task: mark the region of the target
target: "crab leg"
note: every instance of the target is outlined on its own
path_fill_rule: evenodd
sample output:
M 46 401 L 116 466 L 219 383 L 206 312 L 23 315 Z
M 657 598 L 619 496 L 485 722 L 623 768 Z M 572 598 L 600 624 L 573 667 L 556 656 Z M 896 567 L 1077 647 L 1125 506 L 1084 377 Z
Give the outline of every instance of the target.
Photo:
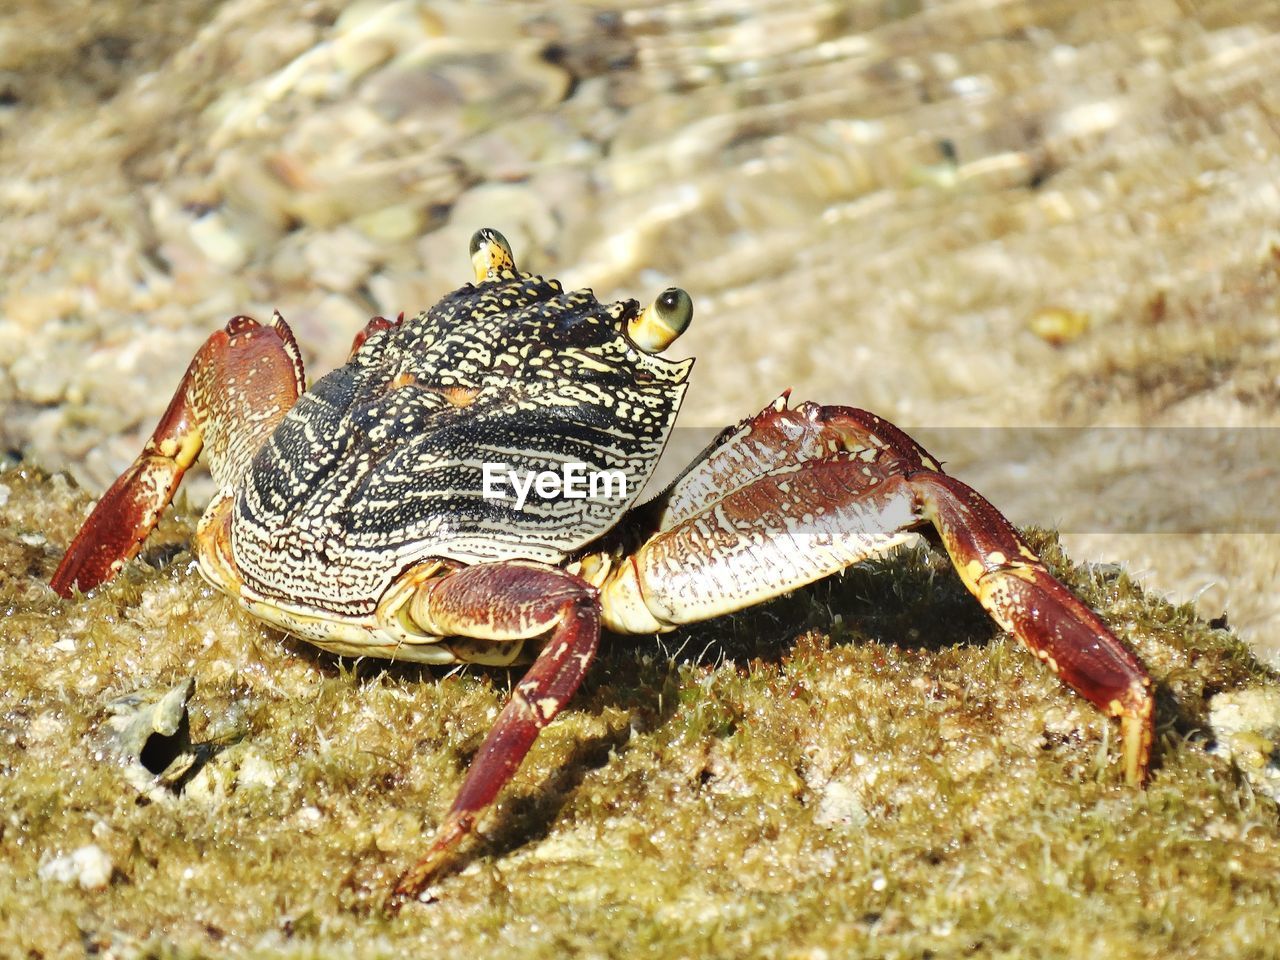
M 461 787 L 425 856 L 400 877 L 393 891 L 391 905 L 415 897 L 447 863 L 454 847 L 474 828 L 475 821 L 514 774 L 541 730 L 552 720 L 577 689 L 596 652 L 600 633 L 598 595 L 596 589 L 572 574 L 532 562 L 510 561 L 466 567 L 425 583 L 412 603 L 411 617 L 425 632 L 499 641 L 529 639 L 549 635 L 539 655 L 519 683 L 472 762 Z
M 1054 577 L 1010 523 L 977 492 L 944 473 L 922 448 L 894 426 L 862 410 L 809 404 L 787 411 L 784 399 L 724 435 L 687 471 L 645 520 L 652 525 L 649 539 L 612 569 L 601 589 L 605 627 L 632 633 L 661 631 L 744 607 L 807 584 L 894 545 L 922 523 L 932 523 L 964 583 L 998 624 L 1015 635 L 1071 687 L 1122 724 L 1126 778 L 1134 784 L 1145 780 L 1153 734 L 1152 698 L 1148 673 L 1098 617 Z
M 1012 633 L 1075 690 L 1110 716 L 1121 718 L 1126 778 L 1132 784 L 1145 781 L 1154 732 L 1150 678 L 1131 653 L 1115 637 L 1102 620 L 1054 577 L 1017 531 L 986 499 L 960 481 L 940 473 L 922 472 L 909 479 L 922 515 L 933 524 L 965 585 L 1000 626 Z
M 53 590 L 66 598 L 77 588 L 84 592 L 113 577 L 136 553 L 170 501 L 183 476 L 203 449 L 207 450 L 214 478 L 224 495 L 248 465 L 254 453 L 295 402 L 303 387 L 303 364 L 291 332 L 278 313 L 267 326 L 243 315 L 234 318 L 206 341 L 191 362 L 168 407 L 140 455 L 108 489 L 80 529 L 51 580 Z
M 402 311 L 394 321 L 379 315 L 370 319 L 362 329 L 355 334 L 348 356 L 348 360 L 359 352 L 369 338 L 376 334 L 399 325 L 405 319 Z

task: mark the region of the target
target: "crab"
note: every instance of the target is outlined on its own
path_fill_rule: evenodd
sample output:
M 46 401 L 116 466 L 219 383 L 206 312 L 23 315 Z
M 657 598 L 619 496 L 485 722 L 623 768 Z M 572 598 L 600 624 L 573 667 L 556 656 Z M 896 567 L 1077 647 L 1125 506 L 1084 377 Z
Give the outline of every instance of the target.
M 135 555 L 198 454 L 205 453 L 217 489 L 197 528 L 194 547 L 202 576 L 258 618 L 333 653 L 429 663 L 507 666 L 532 660 L 473 760 L 425 855 L 400 876 L 389 899 L 397 904 L 416 897 L 453 862 L 458 847 L 515 772 L 536 738 L 573 696 L 596 653 L 601 634 L 654 635 L 766 601 L 881 553 L 928 526 L 979 604 L 1067 684 L 1121 724 L 1124 775 L 1131 785 L 1145 782 L 1153 738 L 1153 702 L 1150 675 L 1096 614 L 1059 582 L 1002 514 L 890 422 L 858 408 L 778 401 L 724 431 L 660 495 L 636 505 L 672 430 L 693 362 L 660 355 L 689 325 L 694 307 L 684 290 L 668 288 L 643 310 L 634 299 L 602 305 L 590 291 L 566 292 L 557 281 L 520 272 L 502 234 L 485 228 L 473 236 L 470 250 L 476 278 L 413 319 L 374 317 L 355 338 L 348 361 L 306 390 L 300 350 L 279 312 L 266 325 L 238 315 L 199 349 L 143 452 L 102 496 L 67 550 L 50 584 L 64 598 L 109 580 Z M 617 481 L 581 496 L 587 474 Z M 563 482 L 521 481 L 522 471 Z

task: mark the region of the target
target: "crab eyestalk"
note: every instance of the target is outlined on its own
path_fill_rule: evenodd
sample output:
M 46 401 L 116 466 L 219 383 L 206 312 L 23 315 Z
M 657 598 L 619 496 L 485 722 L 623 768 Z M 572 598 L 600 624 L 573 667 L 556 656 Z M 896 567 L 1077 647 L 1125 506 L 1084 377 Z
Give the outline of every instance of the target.
M 648 353 L 661 352 L 686 330 L 693 316 L 693 305 L 689 294 L 682 289 L 673 287 L 666 290 L 628 324 L 627 333 L 636 346 Z
M 477 282 L 500 277 L 505 273 L 516 273 L 514 257 L 509 242 L 499 231 L 491 228 L 482 228 L 473 235 L 470 242 L 470 255 Z

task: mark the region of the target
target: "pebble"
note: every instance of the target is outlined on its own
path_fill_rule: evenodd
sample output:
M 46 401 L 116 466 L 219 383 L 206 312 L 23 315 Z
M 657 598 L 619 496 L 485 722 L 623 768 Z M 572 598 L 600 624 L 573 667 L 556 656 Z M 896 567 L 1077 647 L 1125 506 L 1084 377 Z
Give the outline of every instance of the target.
M 90 844 L 47 862 L 38 869 L 40 879 L 66 884 L 77 884 L 82 890 L 91 891 L 103 889 L 109 884 L 114 868 L 111 858 L 96 844 Z

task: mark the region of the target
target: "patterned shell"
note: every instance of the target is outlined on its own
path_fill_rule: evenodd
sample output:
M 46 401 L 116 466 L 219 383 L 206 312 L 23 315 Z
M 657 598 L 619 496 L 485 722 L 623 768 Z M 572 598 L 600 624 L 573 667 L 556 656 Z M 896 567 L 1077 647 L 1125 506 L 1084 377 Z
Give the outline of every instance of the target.
M 471 563 L 522 557 L 556 564 L 617 524 L 653 470 L 673 426 L 693 360 L 672 361 L 641 351 L 623 331 L 640 310 L 635 300 L 602 305 L 589 290 L 565 293 L 557 281 L 508 272 L 501 278 L 464 286 L 418 317 L 371 336 L 347 364 L 322 378 L 304 395 L 257 454 L 236 500 L 231 534 L 235 559 L 246 585 L 260 594 L 350 616 L 368 614 L 398 572 L 431 556 Z M 485 493 L 485 462 L 516 471 L 560 471 L 564 465 L 583 463 L 588 471 L 623 471 L 626 494 L 577 498 L 541 496 L 532 488 L 520 509 L 509 484 L 498 498 Z

